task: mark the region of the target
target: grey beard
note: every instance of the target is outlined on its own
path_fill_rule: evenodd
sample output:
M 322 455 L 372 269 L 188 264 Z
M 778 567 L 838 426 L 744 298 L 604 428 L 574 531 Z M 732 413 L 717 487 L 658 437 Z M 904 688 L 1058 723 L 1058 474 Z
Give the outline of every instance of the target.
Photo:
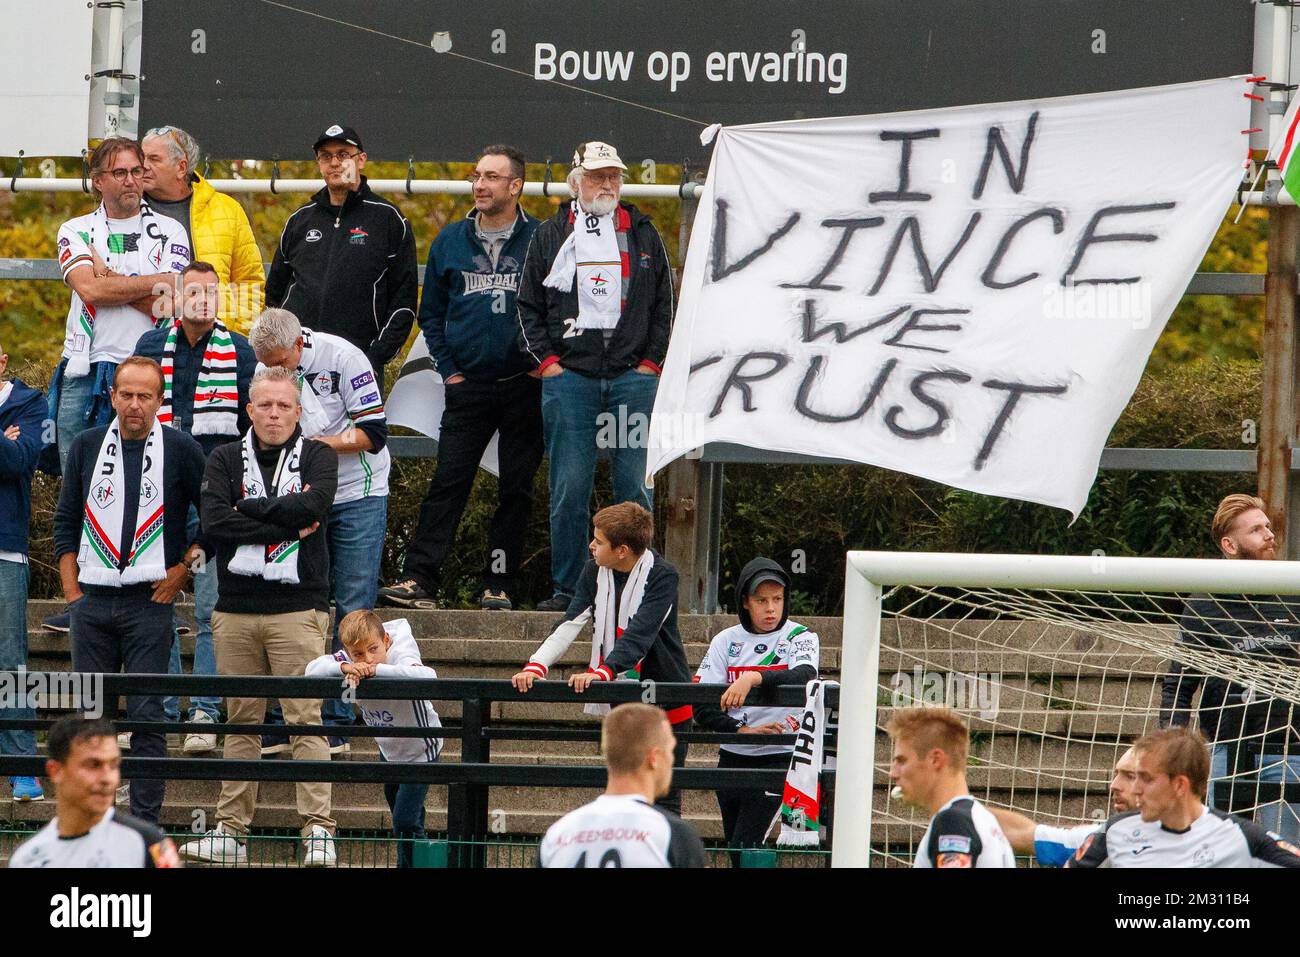
M 603 217 L 612 214 L 618 204 L 617 198 L 610 198 L 606 199 L 595 199 L 590 204 L 584 205 L 586 211 L 596 216 Z

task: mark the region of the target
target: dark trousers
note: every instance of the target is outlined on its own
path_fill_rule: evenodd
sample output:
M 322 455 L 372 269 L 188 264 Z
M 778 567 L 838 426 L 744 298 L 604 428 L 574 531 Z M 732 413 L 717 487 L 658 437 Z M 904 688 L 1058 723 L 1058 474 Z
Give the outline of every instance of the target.
M 385 782 L 384 787 L 385 797 L 391 812 L 394 837 L 398 838 L 398 868 L 409 868 L 413 866 L 413 847 L 410 840 L 425 838 L 425 803 L 429 787 L 427 783 L 407 782 L 403 783 Z
M 761 788 L 757 789 L 738 788 L 734 789 L 720 789 L 716 792 L 724 829 L 725 842 L 728 848 L 744 848 L 760 846 L 781 805 L 782 793 L 779 788 L 773 793 Z M 787 770 L 790 764 L 790 753 L 756 756 L 739 754 L 723 749 L 719 753 L 719 768 L 774 769 Z M 732 853 L 733 866 L 739 866 L 739 854 Z
M 150 598 L 153 586 L 134 586 L 114 595 L 88 594 L 70 607 L 72 664 L 73 671 L 87 673 L 167 674 L 173 635 L 173 605 L 153 602 Z M 165 780 L 134 777 L 130 779 L 130 814 L 153 823 L 159 822 L 165 787 Z M 163 722 L 164 718 L 163 695 L 127 696 L 127 718 L 133 721 Z M 166 736 L 160 732 L 135 731 L 131 739 L 132 757 L 163 758 L 167 756 Z
M 656 801 L 656 805 L 675 814 L 680 817 L 682 801 L 680 789 L 674 785 L 666 796 Z M 689 743 L 678 738 L 674 753 L 673 768 L 685 768 Z M 689 718 L 684 721 L 671 725 L 673 732 L 677 735 L 695 730 L 693 719 Z
M 533 500 L 533 482 L 543 454 L 540 380 L 523 374 L 505 381 L 490 383 L 463 382 L 446 387 L 446 405 L 441 422 L 436 469 L 420 510 L 417 528 L 408 546 L 404 566 L 405 574 L 431 592 L 435 586 L 443 563 L 451 547 L 484 452 L 494 433 L 499 431 L 499 503 L 491 521 L 488 538 L 489 558 L 483 574 L 483 587 L 511 592 L 515 585 Z

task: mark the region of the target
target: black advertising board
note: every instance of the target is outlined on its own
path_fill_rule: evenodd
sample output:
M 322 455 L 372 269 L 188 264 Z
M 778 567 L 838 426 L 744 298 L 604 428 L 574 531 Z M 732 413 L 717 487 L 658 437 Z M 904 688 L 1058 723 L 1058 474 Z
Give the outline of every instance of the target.
M 553 0 L 480 0 L 474 3 L 416 0 L 147 0 L 144 5 L 140 128 L 174 123 L 193 132 L 211 157 L 306 159 L 317 132 L 335 122 L 357 127 L 373 160 L 472 160 L 485 143 L 504 141 L 521 146 L 531 160 L 567 160 L 577 142 L 596 138 L 614 143 L 627 158 L 701 162 L 708 154 L 698 141 L 704 125 L 876 113 L 1150 86 L 1250 72 L 1254 15 L 1251 0 L 710 0 Z

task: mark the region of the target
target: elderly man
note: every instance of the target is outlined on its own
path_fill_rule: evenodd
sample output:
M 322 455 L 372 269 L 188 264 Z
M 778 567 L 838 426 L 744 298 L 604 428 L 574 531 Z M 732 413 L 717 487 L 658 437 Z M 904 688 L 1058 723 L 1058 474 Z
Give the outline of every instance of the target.
M 535 231 L 524 268 L 517 300 L 522 342 L 542 376 L 542 415 L 549 466 L 551 554 L 554 597 L 538 605 L 539 610 L 566 611 L 587 557 L 587 537 L 601 420 L 628 424 L 626 434 L 617 435 L 608 450 L 612 461 L 613 501 L 634 501 L 650 509 L 652 496 L 644 484 L 645 440 L 662 363 L 667 349 L 673 316 L 672 278 L 665 248 L 650 219 L 633 206 L 619 203 L 624 165 L 612 145 L 590 141 L 577 147 L 568 181 L 575 198 Z
M 524 258 L 537 223 L 518 206 L 525 173 L 524 156 L 512 146 L 487 146 L 473 173 L 474 208 L 465 219 L 444 226 L 430 248 L 418 323 L 446 387 L 446 406 L 441 419 L 437 464 L 405 555 L 404 580 L 379 592 L 384 603 L 408 607 L 437 607 L 433 597 L 442 564 L 451 548 L 483 454 L 494 433 L 500 433 L 499 502 L 488 533 L 489 561 L 485 564 L 479 601 L 484 609 L 510 609 L 532 505 L 534 480 L 543 452 L 539 382 L 531 359 L 518 347 L 515 299 Z
M 328 647 L 329 559 L 325 537 L 338 477 L 338 457 L 327 444 L 304 437 L 298 377 L 285 369 L 261 369 L 253 378 L 248 412 L 253 425 L 241 440 L 219 447 L 208 460 L 203 483 L 202 525 L 215 548 L 220 584 L 213 624 L 218 669 L 224 675 L 298 675 Z M 245 840 L 256 810 L 257 782 L 223 782 L 214 827 L 179 850 L 182 856 L 197 860 L 230 863 L 246 861 Z M 298 809 L 303 821 L 304 864 L 333 865 L 335 823 L 330 816 L 331 785 L 327 782 L 298 782 L 296 786 Z M 229 722 L 254 725 L 262 721 L 267 703 L 263 698 L 228 698 Z M 317 725 L 320 719 L 320 700 L 284 698 L 284 707 L 292 724 Z M 255 761 L 260 756 L 257 736 L 227 734 L 224 758 Z M 293 738 L 293 757 L 299 760 L 328 760 L 328 746 L 324 737 L 300 735 Z
M 44 443 L 46 396 L 19 380 L 2 378 L 9 359 L 0 348 L 0 671 L 15 671 L 26 667 L 28 650 L 26 610 L 29 578 L 28 555 L 32 481 L 36 462 Z M 35 756 L 35 736 L 31 730 L 0 730 L 0 755 Z M 40 801 L 45 795 L 35 776 L 10 777 L 14 801 Z M 8 720 L 33 720 L 36 716 L 30 707 L 0 708 L 0 718 Z
M 173 640 L 173 602 L 205 549 L 187 530 L 188 511 L 199 503 L 204 466 L 203 451 L 193 438 L 178 430 L 162 427 L 157 414 L 164 398 L 163 371 L 153 360 L 131 355 L 116 367 L 111 396 L 116 417 L 110 425 L 86 430 L 72 443 L 54 520 L 54 543 L 65 598 L 71 607 L 72 670 L 90 673 L 164 674 Z M 165 791 L 163 780 L 132 778 L 130 792 L 131 814 L 157 824 Z M 128 718 L 133 721 L 162 722 L 164 715 L 161 695 L 135 695 L 127 697 Z M 161 732 L 134 731 L 130 745 L 136 757 L 166 757 L 166 737 Z
M 196 170 L 200 155 L 199 144 L 185 131 L 176 127 L 164 126 L 147 131 L 141 142 L 144 155 L 144 184 L 146 200 L 152 209 L 181 223 L 192 240 L 193 258 L 212 264 L 220 281 L 224 298 L 222 312 L 231 330 L 246 334 L 261 306 L 264 290 L 264 269 L 261 255 L 246 212 L 234 198 L 217 192 Z
M 221 303 L 220 284 L 216 267 L 205 261 L 195 261 L 184 269 L 179 319 L 165 328 L 146 332 L 136 344 L 136 353 L 159 362 L 165 375 L 164 401 L 158 415 L 162 422 L 192 435 L 208 457 L 218 447 L 237 438 L 248 430 L 249 386 L 257 364 L 252 348 L 241 334 L 227 330 L 219 315 Z M 196 631 L 192 673 L 205 676 L 217 673 L 212 642 L 211 617 L 217 598 L 217 577 L 214 568 L 206 562 L 193 570 Z M 190 720 L 198 725 L 219 721 L 219 698 L 214 696 L 191 697 Z M 218 737 L 198 726 L 185 737 L 184 750 L 189 755 L 215 750 Z M 173 643 L 168 674 L 181 674 L 179 639 Z M 168 720 L 174 722 L 179 718 L 178 697 L 170 696 L 163 703 Z M 191 535 L 197 535 L 199 523 L 197 509 L 188 516 Z
M 384 408 L 375 377 L 363 352 L 342 338 L 304 328 L 293 314 L 283 309 L 268 309 L 257 319 L 250 340 L 259 361 L 267 366 L 284 368 L 302 379 L 302 433 L 332 448 L 338 455 L 338 486 L 329 515 L 327 537 L 336 616 L 333 651 L 339 651 L 337 622 L 356 609 L 374 609 L 386 527 L 390 455 L 386 447 L 387 427 Z M 326 702 L 322 713 L 326 724 L 345 726 L 353 723 L 351 706 L 336 699 Z M 330 740 L 332 754 L 346 753 L 350 748 L 344 739 L 337 737 Z M 267 753 L 284 748 L 284 741 L 268 740 Z
M 288 218 L 276 249 L 266 288 L 266 306 L 292 310 L 307 327 L 345 339 L 366 354 L 382 388 L 384 366 L 404 346 L 415 316 L 418 274 L 413 230 L 398 208 L 371 191 L 363 174 L 367 159 L 360 137 L 352 128 L 333 124 L 319 135 L 313 147 L 325 187 Z
M 51 379 L 48 416 L 56 422 L 59 468 L 66 476 L 68 454 L 74 439 L 87 427 L 105 424 L 112 416 L 109 388 L 117 364 L 129 356 L 141 334 L 153 328 L 156 317 L 170 314 L 180 272 L 191 259 L 189 239 L 183 225 L 154 212 L 143 200 L 143 152 L 134 140 L 116 137 L 104 140 L 90 156 L 91 182 L 102 201 L 94 212 L 68 220 L 58 229 L 58 257 L 63 279 L 72 289 L 62 360 Z M 67 611 L 44 621 L 49 630 L 66 632 L 70 626 Z

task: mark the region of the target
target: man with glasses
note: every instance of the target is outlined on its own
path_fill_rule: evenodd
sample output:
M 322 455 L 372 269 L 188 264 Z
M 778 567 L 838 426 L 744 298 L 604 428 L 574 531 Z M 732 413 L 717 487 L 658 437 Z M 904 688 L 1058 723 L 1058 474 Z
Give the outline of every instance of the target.
M 143 200 L 144 157 L 140 145 L 132 139 L 115 137 L 104 140 L 90 157 L 91 185 L 103 201 L 94 212 L 65 221 L 58 231 L 57 254 L 62 276 L 73 292 L 67 317 L 63 357 L 50 382 L 49 417 L 55 422 L 59 472 L 64 472 L 73 441 L 84 429 L 106 424 L 113 416 L 109 394 L 116 366 L 132 354 L 137 340 L 161 318 L 170 315 L 180 273 L 191 260 L 190 242 L 184 225 L 153 211 Z M 71 622 L 66 610 L 43 621 L 48 630 L 67 633 Z
M 246 212 L 235 198 L 217 192 L 196 170 L 200 155 L 199 145 L 189 133 L 176 127 L 164 126 L 147 131 L 141 142 L 144 156 L 146 200 L 152 209 L 181 223 L 192 238 L 193 259 L 211 263 L 221 284 L 223 298 L 222 317 L 231 330 L 246 335 L 254 318 L 261 310 L 264 282 L 263 262 Z
M 417 296 L 417 271 L 413 230 L 396 206 L 372 193 L 362 172 L 368 158 L 354 129 L 335 124 L 323 131 L 313 146 L 325 187 L 287 219 L 266 283 L 266 307 L 288 309 L 307 327 L 345 339 L 366 353 L 381 390 L 384 366 L 404 345 L 414 319 Z
M 649 419 L 670 334 L 674 308 L 671 272 L 664 245 L 650 219 L 632 205 L 619 203 L 625 166 L 612 146 L 598 141 L 579 145 L 567 180 L 575 199 L 537 229 L 528 252 L 517 298 L 522 343 L 542 377 L 542 417 L 549 464 L 551 556 L 554 597 L 536 606 L 539 610 L 566 611 L 587 558 L 588 532 L 598 446 L 608 451 L 612 466 L 613 502 L 633 501 L 650 510 L 652 494 L 643 484 Z
M 418 608 L 436 607 L 433 596 L 441 566 L 452 545 L 483 454 L 494 433 L 499 432 L 499 502 L 488 533 L 489 558 L 483 573 L 480 602 L 484 609 L 510 609 L 530 513 L 534 477 L 542 458 L 541 389 L 535 365 L 517 344 L 516 294 L 523 262 L 537 223 L 518 206 L 525 175 L 524 156 L 512 146 L 487 146 L 471 178 L 475 205 L 466 218 L 442 228 L 430 249 L 418 322 L 446 388 L 446 405 L 441 420 L 437 465 L 405 556 L 404 580 L 378 593 L 385 604 Z

